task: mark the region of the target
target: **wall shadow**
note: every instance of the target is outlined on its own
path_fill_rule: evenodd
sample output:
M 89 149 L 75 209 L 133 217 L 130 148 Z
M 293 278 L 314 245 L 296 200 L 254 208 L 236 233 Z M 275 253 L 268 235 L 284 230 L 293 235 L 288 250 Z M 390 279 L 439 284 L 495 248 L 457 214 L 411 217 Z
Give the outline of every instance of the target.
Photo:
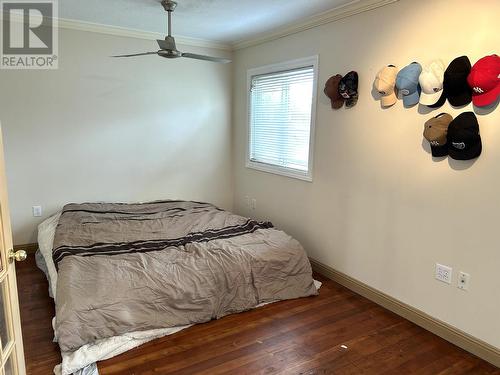
M 488 106 L 482 107 L 473 106 L 473 110 L 476 114 L 481 116 L 486 115 L 491 113 L 499 106 L 500 100 L 500 96 L 495 100 L 497 101 L 492 104 Z
M 470 168 L 477 161 L 480 156 L 479 157 L 471 160 L 457 160 L 450 158 L 448 158 L 448 162 L 451 168 L 457 171 L 465 170 Z

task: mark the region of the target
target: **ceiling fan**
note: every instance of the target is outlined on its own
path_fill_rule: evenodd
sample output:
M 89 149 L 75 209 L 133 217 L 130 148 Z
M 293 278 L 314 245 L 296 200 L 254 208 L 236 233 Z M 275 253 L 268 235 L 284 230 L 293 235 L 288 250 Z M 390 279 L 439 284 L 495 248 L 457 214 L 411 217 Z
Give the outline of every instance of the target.
M 182 57 L 215 62 L 222 63 L 231 63 L 230 59 L 214 57 L 190 53 L 179 52 L 176 47 L 175 38 L 171 35 L 172 27 L 172 21 L 171 16 L 177 5 L 177 2 L 170 0 L 162 0 L 161 3 L 163 7 L 168 14 L 168 19 L 167 23 L 168 33 L 164 40 L 156 40 L 161 50 L 149 52 L 133 54 L 117 55 L 110 57 L 131 57 L 156 54 L 162 57 L 172 59 Z

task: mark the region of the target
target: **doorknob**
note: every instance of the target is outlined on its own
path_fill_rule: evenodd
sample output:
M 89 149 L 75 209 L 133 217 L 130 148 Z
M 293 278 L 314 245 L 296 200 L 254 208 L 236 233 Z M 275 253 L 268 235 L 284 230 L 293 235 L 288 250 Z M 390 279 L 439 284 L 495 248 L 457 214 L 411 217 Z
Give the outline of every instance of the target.
M 25 250 L 17 250 L 19 251 L 10 250 L 9 255 L 9 261 L 11 261 L 15 260 L 19 262 L 23 261 L 27 258 L 27 254 Z

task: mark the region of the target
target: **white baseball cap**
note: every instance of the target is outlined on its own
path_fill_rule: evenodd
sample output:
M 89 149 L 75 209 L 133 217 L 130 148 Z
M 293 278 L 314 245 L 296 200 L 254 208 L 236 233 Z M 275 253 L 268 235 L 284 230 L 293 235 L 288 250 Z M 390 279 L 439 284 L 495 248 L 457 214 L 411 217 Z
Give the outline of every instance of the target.
M 424 67 L 419 77 L 419 83 L 421 87 L 421 93 L 419 101 L 420 104 L 429 106 L 437 103 L 442 95 L 444 78 L 445 66 L 444 62 L 440 59 L 437 59 L 432 61 Z

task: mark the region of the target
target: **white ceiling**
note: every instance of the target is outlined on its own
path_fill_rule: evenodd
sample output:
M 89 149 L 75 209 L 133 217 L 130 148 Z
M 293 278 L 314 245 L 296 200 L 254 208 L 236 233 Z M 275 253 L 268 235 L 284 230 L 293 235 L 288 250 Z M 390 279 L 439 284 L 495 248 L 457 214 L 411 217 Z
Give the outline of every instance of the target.
M 229 43 L 233 43 L 288 24 L 351 2 L 353 0 L 178 0 L 178 6 L 173 15 L 173 35 Z M 158 0 L 61 0 L 59 4 L 59 18 L 71 19 L 101 24 L 161 33 L 166 33 L 166 14 Z

